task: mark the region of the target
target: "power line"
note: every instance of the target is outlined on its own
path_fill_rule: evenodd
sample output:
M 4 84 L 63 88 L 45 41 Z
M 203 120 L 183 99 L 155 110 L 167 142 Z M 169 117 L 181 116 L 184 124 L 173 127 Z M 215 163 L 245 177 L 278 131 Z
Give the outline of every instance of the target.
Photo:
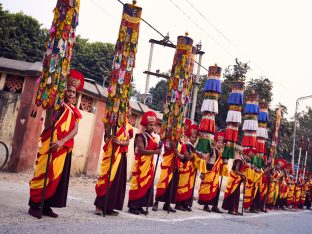
M 205 34 L 215 43 L 227 53 L 231 58 L 235 58 L 235 56 L 224 47 L 213 37 L 205 30 L 195 21 L 181 8 L 173 1 L 171 0 L 169 0 L 183 15 L 187 17 L 189 21 L 190 21 Z
M 156 32 L 162 37 L 168 41 L 168 43 L 173 44 L 171 45 L 175 45 L 172 41 L 168 39 L 165 35 L 160 32 L 154 27 L 149 23 L 141 17 L 139 18 L 145 23 Z M 196 61 L 195 62 L 195 63 L 208 72 L 209 70 L 207 68 L 200 64 Z M 125 4 L 120 0 L 116 0 L 123 5 Z
M 172 4 L 188 18 L 194 24 L 202 31 L 212 40 L 230 55 L 230 56 L 236 58 L 231 53 L 218 42 L 201 27 L 198 23 L 191 19 L 192 18 L 177 5 L 171 0 L 169 0 Z M 153 30 L 159 34 L 162 38 L 165 38 L 165 35 L 163 34 L 152 25 L 146 20 L 141 17 L 141 20 L 145 23 Z M 206 71 L 208 72 L 209 71 L 207 68 L 195 61 L 195 63 Z M 123 5 L 126 4 L 121 1 L 122 0 L 116 0 Z M 223 85 L 225 85 L 230 88 L 231 88 L 230 85 L 223 83 Z M 98 4 L 94 4 L 97 5 L 100 9 L 104 10 L 102 6 L 101 8 Z M 174 43 L 170 40 L 168 40 L 169 43 L 174 45 Z M 112 18 L 116 19 L 115 17 Z M 223 35 L 227 38 L 224 34 Z M 263 69 L 260 70 L 264 71 Z M 228 39 L 229 41 L 231 40 L 229 39 Z M 222 33 L 220 30 L 219 31 Z M 265 73 L 267 74 L 266 71 Z M 258 67 L 260 67 L 259 65 Z
M 230 55 L 234 57 L 233 55 L 212 37 L 206 31 L 200 27 L 198 23 L 197 23 L 184 11 L 176 4 L 171 0 L 168 0 L 179 10 L 194 24 L 202 31 L 207 35 L 208 34 L 209 38 L 214 39 L 212 40 L 216 43 Z M 221 32 L 218 28 L 211 24 L 207 18 L 192 4 L 188 1 L 190 0 L 185 0 L 188 4 L 210 24 L 220 35 L 234 47 L 239 50 L 240 50 L 234 43 Z M 253 63 L 267 76 L 272 78 L 261 66 L 254 61 Z M 276 80 L 275 81 L 276 83 L 280 85 L 285 89 L 288 91 L 292 91 L 282 83 Z
M 206 22 L 210 25 L 230 44 L 234 47 L 238 49 L 238 47 L 223 33 L 213 24 L 209 21 L 207 17 L 202 13 L 188 0 L 183 0 L 185 1 L 203 18 L 204 18 Z
M 111 14 L 103 7 L 93 0 L 91 0 L 92 3 L 99 8 L 109 16 L 118 22 L 119 21 L 115 16 Z

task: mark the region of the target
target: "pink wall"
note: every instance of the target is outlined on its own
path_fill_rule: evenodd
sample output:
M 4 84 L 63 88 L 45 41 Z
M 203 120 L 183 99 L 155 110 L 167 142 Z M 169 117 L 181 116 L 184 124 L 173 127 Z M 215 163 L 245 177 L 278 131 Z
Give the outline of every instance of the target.
M 38 147 L 38 142 L 42 128 L 42 109 L 38 107 L 36 118 L 30 116 L 31 112 L 35 106 L 34 103 L 36 95 L 37 85 L 35 77 L 25 77 L 24 82 L 24 87 L 23 92 L 21 95 L 20 108 L 18 112 L 15 130 L 14 133 L 12 145 L 12 153 L 8 168 L 11 171 L 18 172 L 26 170 L 31 168 L 34 164 Z

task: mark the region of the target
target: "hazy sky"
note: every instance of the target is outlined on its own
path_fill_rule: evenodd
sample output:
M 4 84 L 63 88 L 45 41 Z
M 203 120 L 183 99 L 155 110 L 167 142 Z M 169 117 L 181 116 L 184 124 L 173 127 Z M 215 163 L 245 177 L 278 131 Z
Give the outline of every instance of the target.
M 220 0 L 216 1 L 206 0 L 138 0 L 137 4 L 143 8 L 142 17 L 164 34 L 169 32 L 171 41 L 176 41 L 177 36 L 189 31 L 189 36 L 194 39 L 194 43 L 202 42 L 202 50 L 206 52 L 202 64 L 206 67 L 215 63 L 223 67 L 233 64 L 236 57 L 245 62 L 250 61 L 251 71 L 248 75 L 248 79 L 264 75 L 274 82 L 273 97 L 273 106 L 279 102 L 287 106 L 290 116 L 294 115 L 296 98 L 312 94 L 312 68 L 310 64 L 312 60 L 312 32 L 311 28 L 312 16 L 311 12 L 312 6 L 312 0 Z M 115 43 L 118 33 L 122 9 L 122 5 L 116 0 L 81 0 L 79 23 L 77 33 L 91 41 L 98 41 Z M 38 20 L 48 29 L 51 25 L 53 16 L 52 12 L 57 0 L 0 0 L 4 8 L 12 12 L 22 11 L 26 14 L 32 16 Z M 150 45 L 147 41 L 151 38 L 158 39 L 162 38 L 143 22 L 141 24 L 136 66 L 134 74 L 137 87 L 142 93 L 144 90 L 146 77 L 143 73 L 147 68 Z M 159 69 L 164 72 L 170 69 L 172 65 L 174 50 L 155 45 L 152 70 Z M 312 99 L 300 103 L 300 111 L 307 106 L 312 106 Z M 152 78 L 151 87 L 157 83 L 157 78 Z M 205 70 L 201 69 L 201 74 L 207 74 Z

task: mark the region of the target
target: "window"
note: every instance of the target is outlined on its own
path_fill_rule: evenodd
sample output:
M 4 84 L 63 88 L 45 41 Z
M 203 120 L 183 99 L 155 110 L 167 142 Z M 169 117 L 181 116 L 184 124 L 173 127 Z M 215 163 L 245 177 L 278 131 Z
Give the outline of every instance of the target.
M 130 123 L 134 128 L 136 124 L 136 122 L 137 116 L 138 115 L 132 114 L 131 115 L 128 121 L 129 121 L 129 125 Z
M 24 80 L 25 79 L 21 76 L 9 74 L 8 73 L 6 79 L 5 84 L 3 90 L 6 91 L 14 93 L 22 93 L 23 86 Z
M 93 108 L 94 102 L 92 97 L 88 96 L 82 94 L 81 101 L 79 108 L 80 109 L 84 111 L 92 113 L 93 112 Z

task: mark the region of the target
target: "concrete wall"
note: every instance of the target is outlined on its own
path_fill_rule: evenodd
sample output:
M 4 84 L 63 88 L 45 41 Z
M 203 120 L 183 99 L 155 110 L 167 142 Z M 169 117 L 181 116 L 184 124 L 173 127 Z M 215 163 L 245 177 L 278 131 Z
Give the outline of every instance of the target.
M 0 140 L 4 142 L 10 147 L 12 146 L 12 142 L 14 133 L 18 111 L 20 104 L 20 94 L 13 93 L 4 91 L 0 91 Z
M 96 116 L 94 122 L 94 128 L 90 145 L 89 150 L 86 169 L 86 174 L 89 175 L 96 175 L 98 171 L 98 164 L 102 147 L 103 147 L 104 125 L 102 121 L 103 118 L 105 113 L 105 109 L 106 105 L 103 100 L 97 100 L 95 107 L 96 107 Z
M 1 73 L 0 76 L 0 140 L 4 142 L 9 148 L 10 152 L 11 150 L 14 132 L 18 111 L 20 104 L 20 98 L 21 94 L 2 91 L 4 87 L 7 74 L 5 73 Z
M 79 128 L 78 133 L 75 137 L 75 145 L 74 145 L 72 161 L 71 168 L 71 174 L 73 175 L 79 173 L 85 172 L 86 170 L 87 161 L 88 157 L 88 153 L 92 137 L 95 118 L 95 114 L 80 110 L 81 114 L 82 114 L 82 118 L 79 123 Z

